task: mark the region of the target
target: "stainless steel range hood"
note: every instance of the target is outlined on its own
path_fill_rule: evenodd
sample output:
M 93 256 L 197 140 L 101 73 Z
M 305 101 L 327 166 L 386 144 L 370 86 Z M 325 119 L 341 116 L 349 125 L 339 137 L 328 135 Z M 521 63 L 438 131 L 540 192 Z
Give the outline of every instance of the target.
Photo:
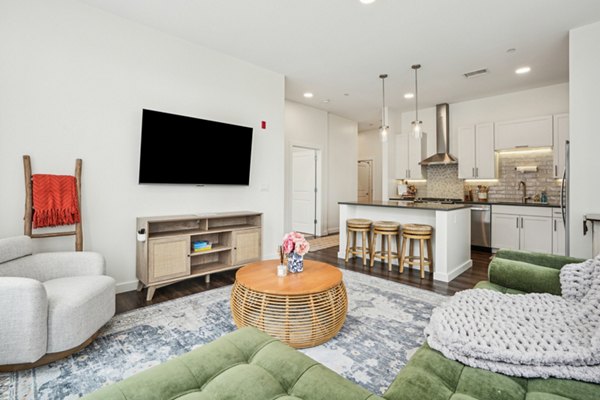
M 437 152 L 436 154 L 421 161 L 419 164 L 424 166 L 431 165 L 458 164 L 458 159 L 449 153 L 449 105 L 446 103 L 436 105 L 436 130 Z

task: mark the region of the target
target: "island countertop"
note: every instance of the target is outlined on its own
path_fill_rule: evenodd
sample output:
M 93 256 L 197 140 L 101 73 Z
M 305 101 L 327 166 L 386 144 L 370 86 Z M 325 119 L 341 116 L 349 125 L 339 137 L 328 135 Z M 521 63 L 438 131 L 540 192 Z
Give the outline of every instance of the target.
M 360 206 L 370 206 L 381 207 L 404 208 L 439 211 L 452 211 L 466 208 L 470 208 L 470 206 L 465 204 L 451 204 L 429 203 L 414 203 L 410 201 L 376 201 L 366 202 L 348 201 L 346 202 L 342 201 L 337 204 Z

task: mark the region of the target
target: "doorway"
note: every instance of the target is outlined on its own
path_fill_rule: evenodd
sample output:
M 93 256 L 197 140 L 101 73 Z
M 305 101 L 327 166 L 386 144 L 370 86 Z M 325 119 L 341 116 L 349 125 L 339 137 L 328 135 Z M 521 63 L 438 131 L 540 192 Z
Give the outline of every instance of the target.
M 359 202 L 372 202 L 373 198 L 373 175 L 372 177 L 373 169 L 373 160 L 358 160 L 358 191 L 357 198 Z
M 319 151 L 316 149 L 292 146 L 292 230 L 311 235 L 316 236 L 317 232 L 317 204 L 318 186 L 317 175 Z

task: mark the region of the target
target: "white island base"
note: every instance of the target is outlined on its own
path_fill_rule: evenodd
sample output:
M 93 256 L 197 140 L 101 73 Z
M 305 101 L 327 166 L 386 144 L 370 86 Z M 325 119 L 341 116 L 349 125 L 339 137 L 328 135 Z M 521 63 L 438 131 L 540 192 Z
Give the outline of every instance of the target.
M 345 258 L 346 242 L 346 220 L 353 218 L 365 218 L 374 221 L 372 222 L 385 220 L 398 222 L 402 225 L 412 223 L 429 225 L 433 227 L 433 235 L 432 240 L 434 280 L 448 282 L 452 280 L 472 266 L 471 253 L 470 223 L 471 213 L 470 208 L 454 205 L 444 205 L 434 206 L 417 204 L 408 206 L 400 202 L 358 203 L 340 203 L 340 245 L 337 258 Z M 380 240 L 379 236 L 375 248 L 380 250 Z M 419 255 L 418 243 L 413 254 Z M 361 238 L 358 234 L 357 242 L 361 246 Z M 398 268 L 396 259 L 394 260 L 395 268 Z

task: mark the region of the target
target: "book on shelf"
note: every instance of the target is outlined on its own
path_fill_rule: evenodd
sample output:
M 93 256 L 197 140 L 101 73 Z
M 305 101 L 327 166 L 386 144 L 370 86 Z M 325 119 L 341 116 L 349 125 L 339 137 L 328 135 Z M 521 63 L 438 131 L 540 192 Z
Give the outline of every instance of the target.
M 193 248 L 194 252 L 207 251 L 212 249 L 212 243 L 208 241 L 197 241 L 193 242 Z

